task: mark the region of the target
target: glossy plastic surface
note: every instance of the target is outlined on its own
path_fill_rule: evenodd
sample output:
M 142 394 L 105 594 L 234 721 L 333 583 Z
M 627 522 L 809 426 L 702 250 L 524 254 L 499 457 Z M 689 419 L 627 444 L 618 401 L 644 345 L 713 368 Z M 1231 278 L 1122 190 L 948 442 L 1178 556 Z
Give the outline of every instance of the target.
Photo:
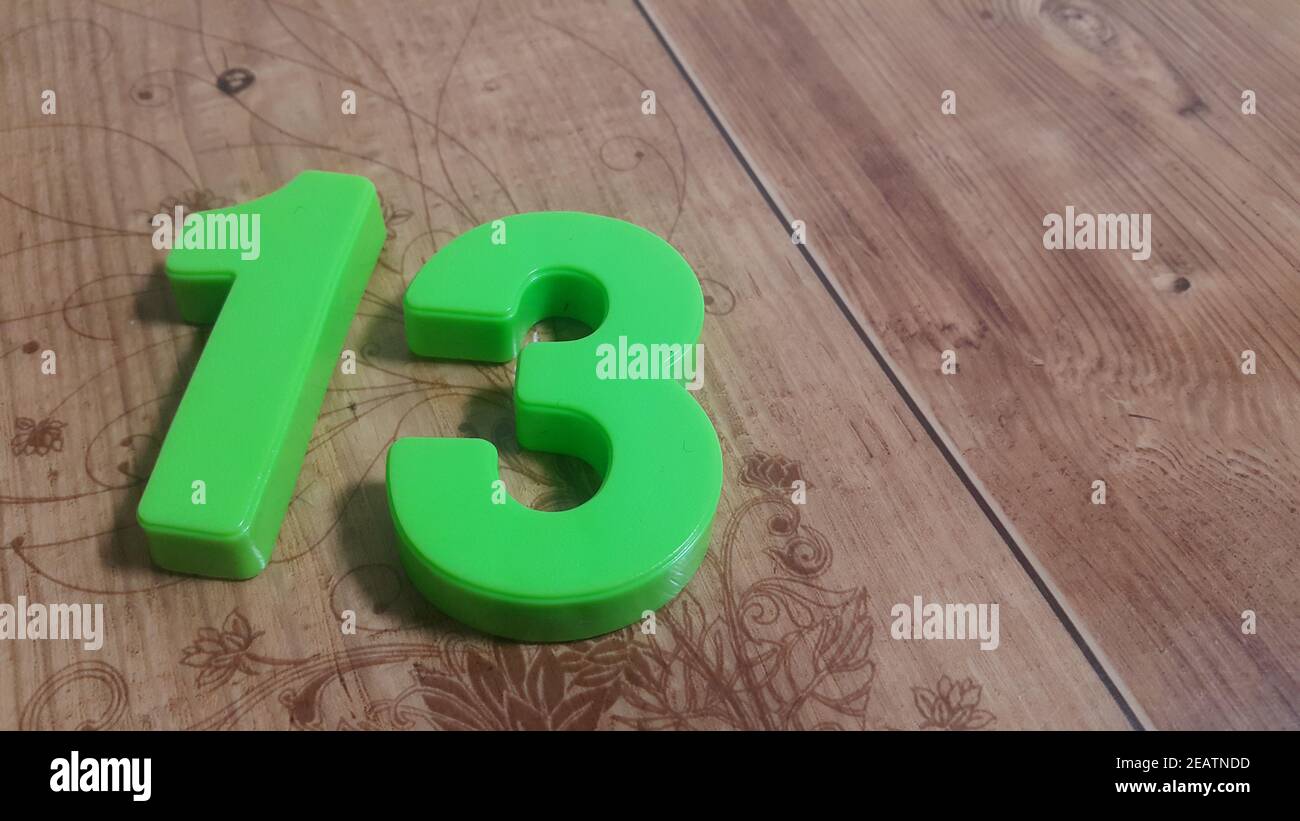
M 417 588 L 447 614 L 486 632 L 522 640 L 554 641 L 584 638 L 623 627 L 670 600 L 689 581 L 704 558 L 720 492 L 722 469 L 720 446 L 710 420 L 681 382 L 690 375 L 659 368 L 659 378 L 601 378 L 598 366 L 614 351 L 634 351 L 637 344 L 677 346 L 678 355 L 698 340 L 704 316 L 702 293 L 691 268 L 666 241 L 624 221 L 581 213 L 547 212 L 520 215 L 480 226 L 455 239 L 426 264 L 407 291 L 404 308 L 409 346 L 418 355 L 506 363 L 519 353 L 515 392 L 518 440 L 525 448 L 573 455 L 588 461 L 602 476 L 602 485 L 590 501 L 561 513 L 535 511 L 498 492 L 498 455 L 492 443 L 476 439 L 404 438 L 390 447 L 386 483 L 404 565 Z M 519 352 L 521 338 L 538 319 L 569 316 L 595 329 L 589 336 L 574 341 L 533 343 Z
M 373 183 L 359 176 L 307 171 L 265 197 L 208 214 L 257 216 L 260 225 L 257 258 L 240 248 L 174 248 L 167 258 L 167 275 L 184 319 L 197 324 L 216 323 L 179 405 L 137 511 L 156 564 L 172 571 L 239 580 L 257 575 L 269 561 L 339 351 L 386 235 Z

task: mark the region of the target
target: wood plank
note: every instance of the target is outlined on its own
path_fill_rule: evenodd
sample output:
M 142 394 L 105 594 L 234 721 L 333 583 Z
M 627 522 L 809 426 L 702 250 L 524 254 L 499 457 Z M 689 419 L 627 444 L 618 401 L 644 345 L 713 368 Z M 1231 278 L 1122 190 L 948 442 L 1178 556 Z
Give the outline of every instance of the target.
M 1292 69 L 1300 55 L 1300 16 L 1294 3 L 1069 2 L 696 3 L 650 0 L 647 10 L 787 219 L 807 222 L 809 252 L 882 349 L 1031 558 L 1157 727 L 1300 727 L 1300 564 L 1296 536 L 1300 520 L 1300 389 L 1300 222 L 1296 142 L 1300 97 Z M 1153 241 L 1149 260 L 1122 250 L 1044 250 L 1044 218 L 1070 205 L 1082 212 L 1151 213 Z M 940 373 L 944 350 L 957 353 L 957 374 Z M 1241 113 L 1245 88 L 1256 93 L 1257 114 Z M 1254 350 L 1259 371 L 1245 376 L 1240 356 Z M 1106 504 L 1092 504 L 1095 480 L 1106 482 Z M 956 113 L 940 111 L 945 90 L 956 92 Z M 1257 633 L 1245 634 L 1244 611 L 1255 613 Z
M 97 652 L 66 642 L 0 642 L 0 727 L 450 727 L 466 726 L 1002 728 L 1127 726 L 1119 704 L 880 370 L 861 366 L 862 345 L 783 233 L 642 16 L 629 4 L 575 3 L 524 8 L 507 3 L 414 4 L 384 15 L 368 2 L 297 5 L 276 0 L 249 4 L 20 3 L 6 19 L 0 85 L 7 111 L 0 154 L 0 434 L 13 445 L 0 455 L 0 601 L 104 602 L 109 636 Z M 499 215 L 535 209 L 579 209 L 627 218 L 670 239 L 699 272 L 708 305 L 704 403 L 723 442 L 726 481 L 707 563 L 682 596 L 659 613 L 653 635 L 636 626 L 596 641 L 545 647 L 498 642 L 455 626 L 419 600 L 400 573 L 383 484 L 383 454 L 398 435 L 482 435 L 498 442 L 510 492 L 542 509 L 573 505 L 593 489 L 574 461 L 520 451 L 513 438 L 510 368 L 415 360 L 405 349 L 398 306 L 406 284 L 430 254 L 458 233 Z M 148 216 L 175 200 L 201 207 L 258 196 L 310 167 L 369 174 L 377 183 L 391 235 L 346 346 L 359 354 L 356 375 L 336 374 L 271 567 L 243 584 L 170 576 L 151 567 L 133 512 L 170 415 L 202 349 L 204 333 L 181 324 L 148 239 Z M 1001 646 L 982 652 L 977 642 L 891 640 L 891 608 L 918 595 L 931 602 L 999 604 Z M 40 89 L 58 88 L 58 115 L 40 115 Z M 342 89 L 358 91 L 358 115 L 340 114 Z M 42 350 L 57 352 L 57 374 L 39 372 Z M 642 90 L 657 91 L 657 113 L 641 114 Z M 794 480 L 808 482 L 806 505 L 791 502 Z M 358 616 L 356 636 L 339 628 L 345 610 Z

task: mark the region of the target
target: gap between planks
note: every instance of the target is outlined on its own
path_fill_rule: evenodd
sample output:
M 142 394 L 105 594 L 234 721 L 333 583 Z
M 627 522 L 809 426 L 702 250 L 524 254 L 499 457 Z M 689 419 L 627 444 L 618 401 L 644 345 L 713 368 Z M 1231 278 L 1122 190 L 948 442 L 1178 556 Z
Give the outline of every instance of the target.
M 988 493 L 926 404 L 912 389 L 885 351 L 883 344 L 864 317 L 858 317 L 845 299 L 840 285 L 830 277 L 814 252 L 806 243 L 798 244 L 800 254 L 908 408 L 1061 623 L 1130 724 L 1136 730 L 1151 729 L 1154 725 L 1099 646 L 1067 603 L 1049 574 L 1024 546 L 1023 538 L 992 495 Z M 789 231 L 790 219 L 776 199 L 773 188 L 765 182 L 706 95 L 642 0 L 633 0 L 639 12 L 747 175 L 785 231 Z

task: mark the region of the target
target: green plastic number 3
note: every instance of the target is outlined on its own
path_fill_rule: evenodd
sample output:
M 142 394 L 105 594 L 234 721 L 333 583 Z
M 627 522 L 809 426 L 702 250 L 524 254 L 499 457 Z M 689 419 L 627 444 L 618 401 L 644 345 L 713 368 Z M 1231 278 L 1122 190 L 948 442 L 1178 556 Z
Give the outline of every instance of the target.
M 721 450 L 711 421 L 685 388 L 705 312 L 699 284 L 685 260 L 664 240 L 627 222 L 581 213 L 547 212 L 519 215 L 481 226 L 455 239 L 426 264 L 407 291 L 404 307 L 408 344 L 418 355 L 502 363 L 519 356 L 515 390 L 517 438 L 525 448 L 577 456 L 598 470 L 603 482 L 593 498 L 568 511 L 544 512 L 528 508 L 501 492 L 496 447 L 479 439 L 403 438 L 390 447 L 386 486 L 404 565 L 417 588 L 447 614 L 487 632 L 526 641 L 557 641 L 584 638 L 623 627 L 670 600 L 689 581 L 705 556 L 721 486 Z M 590 335 L 574 341 L 537 343 L 518 351 L 523 336 L 538 319 L 569 316 L 595 329 Z

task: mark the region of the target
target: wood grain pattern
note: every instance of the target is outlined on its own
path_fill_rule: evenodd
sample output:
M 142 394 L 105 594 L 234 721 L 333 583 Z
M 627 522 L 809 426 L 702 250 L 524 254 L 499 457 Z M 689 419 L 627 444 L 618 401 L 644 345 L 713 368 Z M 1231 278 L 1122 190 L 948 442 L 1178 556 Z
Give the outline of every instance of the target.
M 999 510 L 1001 517 L 1156 727 L 1300 727 L 1300 499 L 1300 213 L 1297 209 L 1300 19 L 1295 3 L 1060 2 L 696 3 L 648 0 L 648 11 L 788 220 L 808 223 L 808 249 Z M 1071 205 L 1081 211 L 1153 214 L 1151 259 L 1136 262 L 1127 251 L 1045 251 L 1043 219 Z M 1255 351 L 1259 372 L 1246 376 L 1239 367 L 1243 350 Z M 957 352 L 958 374 L 940 374 L 943 350 Z M 1094 479 L 1107 482 L 1107 504 L 1091 504 Z M 940 112 L 945 89 L 956 92 L 956 115 Z M 1244 89 L 1257 94 L 1257 114 L 1242 114 Z M 1258 634 L 1242 633 L 1246 610 L 1256 613 Z
M 1120 705 L 879 369 L 862 363 L 862 346 L 763 203 L 641 14 L 631 5 L 464 2 L 401 5 L 376 14 L 373 3 L 116 3 L 20 2 L 4 19 L 0 87 L 7 116 L 0 134 L 0 432 L 11 445 L 0 456 L 0 601 L 105 602 L 109 637 L 97 653 L 68 641 L 0 642 L 0 727 L 883 727 L 952 729 L 1127 726 Z M 628 218 L 670 239 L 697 270 L 707 299 L 704 403 L 723 442 L 726 480 L 708 561 L 686 592 L 659 613 L 654 635 L 633 627 L 599 640 L 554 646 L 515 645 L 466 632 L 419 601 L 400 573 L 382 482 L 385 447 L 400 435 L 481 435 L 496 441 L 510 492 L 542 509 L 574 504 L 592 492 L 587 472 L 569 460 L 522 452 L 513 441 L 510 368 L 415 360 L 404 348 L 399 298 L 422 261 L 459 232 L 504 213 L 564 207 Z M 171 413 L 202 348 L 204 332 L 181 324 L 149 240 L 148 216 L 179 201 L 195 209 L 256 197 L 310 167 L 369 174 L 380 190 L 390 236 L 346 345 L 360 357 L 356 375 L 335 375 L 272 565 L 254 581 L 235 583 L 172 576 L 152 568 L 133 512 Z M 889 609 L 917 594 L 929 601 L 1000 603 L 1001 647 L 986 653 L 973 641 L 892 641 Z M 39 114 L 40 90 L 58 89 L 57 115 Z M 340 115 L 340 93 L 358 91 L 358 116 Z M 791 484 L 802 477 L 809 485 L 807 505 L 791 504 Z M 658 113 L 641 114 L 641 90 L 657 90 Z M 43 350 L 57 352 L 57 374 L 40 374 Z M 357 636 L 339 630 L 344 610 L 358 614 Z

